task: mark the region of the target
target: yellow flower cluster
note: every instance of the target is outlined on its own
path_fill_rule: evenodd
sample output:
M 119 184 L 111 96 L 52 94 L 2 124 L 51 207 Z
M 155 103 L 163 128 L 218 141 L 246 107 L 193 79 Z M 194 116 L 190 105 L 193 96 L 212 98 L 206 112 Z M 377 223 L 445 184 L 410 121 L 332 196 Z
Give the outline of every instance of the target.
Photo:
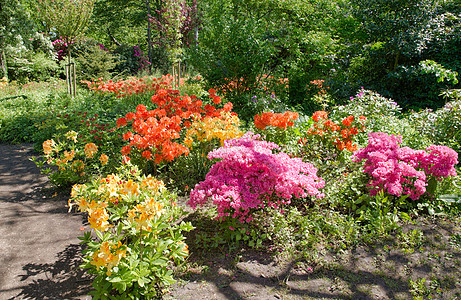
M 153 220 L 158 217 L 160 217 L 163 212 L 164 204 L 157 202 L 152 198 L 148 198 L 144 204 L 138 204 L 132 209 L 128 212 L 128 220 L 133 224 L 135 224 L 137 230 L 150 231 L 151 229 L 149 221 Z
M 99 185 L 97 193 L 100 197 L 100 202 L 90 201 L 82 197 L 77 197 L 86 189 L 86 185 L 74 185 L 71 192 L 71 198 L 69 202 L 70 211 L 73 205 L 78 204 L 80 212 L 87 212 L 89 215 L 88 220 L 92 228 L 102 231 L 108 230 L 111 226 L 108 221 L 109 216 L 106 210 L 108 203 L 113 203 L 117 204 L 125 198 L 139 195 L 143 191 L 147 192 L 149 196 L 155 196 L 161 191 L 165 189 L 163 182 L 150 176 L 143 179 L 140 184 L 132 180 L 121 180 L 117 175 L 111 174 L 104 178 L 100 179 Z M 163 204 L 157 203 L 150 197 L 143 206 L 140 204 L 133 209 L 131 214 L 132 218 L 137 225 L 137 229 L 142 228 L 147 231 L 146 222 L 161 214 L 163 208 Z
M 5 77 L 4 77 L 0 79 L 0 88 L 1 88 L 8 85 L 8 79 Z
M 68 132 L 65 135 L 68 140 L 70 140 L 74 141 L 75 144 L 77 141 L 77 139 L 78 133 L 72 130 Z
M 48 156 L 53 152 L 57 150 L 56 147 L 57 146 L 55 141 L 53 139 L 49 139 L 49 140 L 44 141 L 42 145 L 43 146 L 43 150 L 45 155 Z
M 98 147 L 93 143 L 87 143 L 84 148 L 84 151 L 87 158 L 93 158 L 94 154 L 98 151 Z
M 126 249 L 119 240 L 118 244 L 110 245 L 108 241 L 101 243 L 100 249 L 93 254 L 91 264 L 96 266 L 99 271 L 99 267 L 107 267 L 107 275 L 110 276 L 112 268 L 118 265 L 120 261 L 126 254 Z
M 223 147 L 224 141 L 228 139 L 233 139 L 241 137 L 244 133 L 239 130 L 240 121 L 237 115 L 227 112 L 222 112 L 220 117 L 206 117 L 202 120 L 194 121 L 191 125 L 191 127 L 187 130 L 186 135 L 184 140 L 184 144 L 189 147 L 191 146 L 195 138 L 198 142 L 210 141 L 213 139 L 218 139 Z

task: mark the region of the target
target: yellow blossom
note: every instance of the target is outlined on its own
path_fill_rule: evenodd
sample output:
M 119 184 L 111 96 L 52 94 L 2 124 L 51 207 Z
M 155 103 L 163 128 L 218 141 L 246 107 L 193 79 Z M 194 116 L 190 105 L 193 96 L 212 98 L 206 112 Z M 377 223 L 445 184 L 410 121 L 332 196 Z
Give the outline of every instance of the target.
M 69 161 L 70 161 L 75 157 L 75 153 L 73 149 L 71 152 L 69 152 L 65 151 L 64 154 L 65 158 Z
M 159 191 L 163 191 L 165 188 L 163 181 L 162 181 L 150 176 L 149 176 L 142 180 L 141 184 L 141 188 L 146 188 L 151 191 L 154 195 L 158 193 Z
M 106 165 L 107 165 L 109 157 L 105 154 L 101 154 L 101 155 L 99 159 L 101 163 L 101 164 Z
M 98 151 L 98 147 L 93 143 L 87 143 L 84 148 L 84 151 L 87 158 L 93 158 L 94 154 Z
M 111 226 L 108 222 L 109 216 L 107 212 L 104 208 L 96 208 L 96 209 L 89 213 L 88 222 L 90 223 L 91 227 L 100 231 L 104 231 L 108 230 Z
M 118 265 L 120 261 L 126 254 L 126 249 L 119 249 L 123 246 L 120 241 L 115 245 L 110 246 L 108 241 L 101 243 L 100 249 L 93 254 L 91 264 L 95 266 L 98 270 L 102 267 L 107 267 L 107 275 L 110 276 L 112 268 Z M 116 250 L 114 255 L 112 251 Z
M 56 150 L 56 144 L 54 140 L 52 139 L 44 141 L 42 145 L 43 147 L 44 154 L 49 155 L 54 151 Z
M 128 195 L 138 195 L 139 193 L 139 187 L 138 183 L 137 183 L 132 180 L 128 180 L 128 181 L 124 183 L 120 192 L 121 194 Z
M 72 130 L 73 131 L 70 131 L 65 134 L 66 138 L 75 142 L 76 144 L 77 140 L 78 133 Z

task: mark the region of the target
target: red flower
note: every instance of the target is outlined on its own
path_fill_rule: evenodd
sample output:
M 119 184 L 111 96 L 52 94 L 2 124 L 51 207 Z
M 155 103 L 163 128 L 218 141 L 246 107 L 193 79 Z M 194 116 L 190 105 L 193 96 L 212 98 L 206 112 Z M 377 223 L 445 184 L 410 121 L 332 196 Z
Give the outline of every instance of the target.
M 222 103 L 221 102 L 221 97 L 217 96 L 213 98 L 213 103 L 218 104 Z
M 123 118 L 120 118 L 116 121 L 117 127 L 123 126 L 127 125 L 127 121 L 126 119 L 122 117 Z
M 318 111 L 314 113 L 312 117 L 313 121 L 317 122 L 321 119 L 327 119 L 328 117 L 328 113 L 324 111 Z
M 128 144 L 127 146 L 124 146 L 121 151 L 122 154 L 125 155 L 125 156 L 130 154 L 131 152 L 131 148 Z
M 354 116 L 351 115 L 349 116 L 342 121 L 343 125 L 347 127 L 351 126 L 354 119 Z
M 126 132 L 128 133 L 123 134 L 123 139 L 124 141 L 129 140 L 133 137 L 132 133 L 130 132 Z
M 149 151 L 147 150 L 142 152 L 142 156 L 148 160 L 150 160 L 152 156 L 152 153 Z

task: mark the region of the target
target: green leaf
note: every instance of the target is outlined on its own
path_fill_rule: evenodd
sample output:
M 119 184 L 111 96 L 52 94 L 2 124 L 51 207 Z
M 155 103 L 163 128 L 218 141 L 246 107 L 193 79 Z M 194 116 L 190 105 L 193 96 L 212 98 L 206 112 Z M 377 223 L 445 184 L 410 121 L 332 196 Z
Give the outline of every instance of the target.
M 437 188 L 437 185 L 438 183 L 435 177 L 431 177 L 428 182 L 427 185 L 426 191 L 431 195 L 434 195 Z
M 405 212 L 401 212 L 400 215 L 402 219 L 407 221 L 411 221 L 411 217 L 406 213 Z
M 119 222 L 117 226 L 117 230 L 116 231 L 118 236 L 120 236 L 123 228 L 123 223 L 121 222 Z

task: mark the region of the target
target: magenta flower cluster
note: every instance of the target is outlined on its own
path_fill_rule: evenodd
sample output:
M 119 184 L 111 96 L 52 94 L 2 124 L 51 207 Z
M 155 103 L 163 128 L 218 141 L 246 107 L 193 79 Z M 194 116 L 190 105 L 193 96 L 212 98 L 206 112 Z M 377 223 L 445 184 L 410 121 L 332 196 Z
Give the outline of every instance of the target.
M 73 40 L 70 40 L 70 42 L 68 42 L 68 38 L 62 37 L 59 38 L 52 42 L 52 44 L 57 54 L 57 58 L 59 62 L 60 61 L 63 60 L 66 55 L 69 44 L 73 44 Z
M 210 198 L 217 207 L 219 218 L 233 217 L 243 223 L 252 221 L 251 211 L 266 207 L 278 208 L 283 204 L 290 204 L 292 196 L 300 198 L 310 195 L 320 197 L 325 195 L 318 190 L 324 187 L 325 183 L 317 174 L 317 170 L 312 164 L 303 162 L 300 158 L 291 158 L 283 152 L 273 153 L 273 150 L 280 149 L 277 144 L 260 140 L 260 136 L 249 132 L 242 137 L 225 141 L 224 146 L 209 153 L 208 159 L 222 159 L 214 164 L 207 175 L 205 180 L 196 185 L 191 192 L 188 204 L 193 208 L 204 205 Z
M 354 153 L 355 161 L 359 161 L 365 160 L 364 172 L 368 173 L 371 178 L 368 184 L 370 191 L 370 195 L 375 195 L 381 190 L 395 196 L 407 195 L 414 200 L 419 199 L 420 196 L 426 192 L 427 180 L 427 176 L 432 176 L 441 181 L 443 177 L 456 176 L 456 171 L 454 167 L 458 162 L 458 154 L 453 150 L 448 147 L 432 145 L 423 150 L 415 150 L 408 147 L 399 148 L 402 141 L 401 136 L 390 135 L 381 132 L 369 133 L 369 144 L 364 148 L 359 150 Z
M 139 46 L 135 45 L 134 47 L 133 45 L 134 52 L 134 56 L 139 59 L 139 67 L 138 71 L 142 71 L 147 69 L 151 63 L 149 61 L 147 56 L 145 56 Z

